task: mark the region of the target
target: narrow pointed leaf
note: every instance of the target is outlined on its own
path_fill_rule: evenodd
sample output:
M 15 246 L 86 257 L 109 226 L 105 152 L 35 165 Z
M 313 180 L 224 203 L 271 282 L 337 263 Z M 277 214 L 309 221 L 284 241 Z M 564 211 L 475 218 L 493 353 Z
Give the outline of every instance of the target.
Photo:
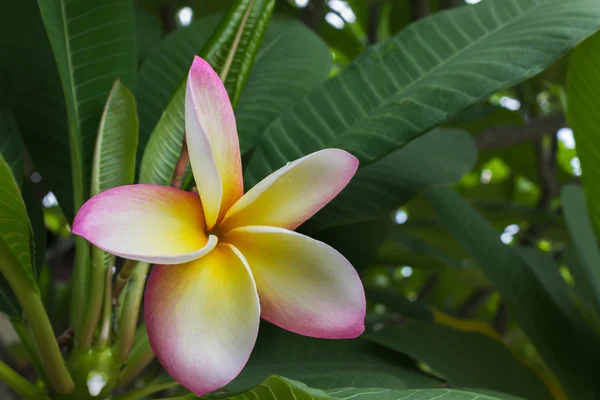
M 509 87 L 538 73 L 600 27 L 600 4 L 595 0 L 486 0 L 476 5 L 440 12 L 414 23 L 389 40 L 368 49 L 346 68 L 303 99 L 268 127 L 246 170 L 246 181 L 248 188 L 287 162 L 325 147 L 341 147 L 356 155 L 364 166 L 386 155 L 468 107 L 481 101 L 500 89 Z
M 427 197 L 439 216 L 441 222 L 449 232 L 472 257 L 501 296 L 510 312 L 536 348 L 540 355 L 557 376 L 564 388 L 573 398 L 588 399 L 596 380 L 588 373 L 594 369 L 591 365 L 593 361 L 585 361 L 585 351 L 575 339 L 577 335 L 574 329 L 558 308 L 528 265 L 519 255 L 515 249 L 500 242 L 500 233 L 469 204 L 449 188 L 438 188 L 427 191 Z M 560 347 L 563 351 L 557 352 Z
M 580 160 L 582 172 L 582 179 L 590 217 L 595 229 L 596 234 L 600 234 L 600 156 L 597 151 L 600 146 L 600 117 L 599 113 L 600 107 L 600 33 L 597 33 L 578 46 L 570 57 L 567 75 L 567 97 L 568 101 L 567 118 L 573 131 L 577 146 L 577 154 Z
M 23 145 L 16 122 L 10 110 L 6 109 L 2 109 L 0 112 L 0 154 L 8 164 L 16 181 L 18 186 L 21 187 L 24 173 L 24 150 Z
M 572 274 L 575 280 L 577 286 L 581 291 L 585 302 L 600 315 L 600 251 L 598 247 L 598 243 L 592 223 L 593 220 L 588 212 L 586 205 L 585 194 L 581 187 L 573 185 L 567 185 L 562 189 L 561 198 L 566 224 L 569 232 L 578 258 L 580 262 L 570 265 Z
M 208 62 L 219 75 L 234 106 L 246 81 L 274 6 L 274 0 L 240 0 L 221 21 L 218 27 L 199 54 L 204 59 Z M 156 126 L 145 149 L 140 170 L 140 183 L 168 184 L 180 153 L 184 134 L 184 100 L 186 79 L 184 78 L 176 90 Z M 194 57 L 190 57 L 187 67 L 192 63 Z
M 6 41 L 7 56 L 3 58 L 6 64 L 6 82 L 7 102 L 17 122 L 25 148 L 30 156 L 37 172 L 41 174 L 45 184 L 56 196 L 67 219 L 72 220 L 74 213 L 72 172 L 69 142 L 67 114 L 64 95 L 52 48 L 49 42 L 36 0 L 10 2 L 0 13 L 0 24 L 3 36 L 11 39 Z
M 55 57 L 65 97 L 69 122 L 69 140 L 73 170 L 74 200 L 76 209 L 85 201 L 89 194 L 92 159 L 97 131 L 105 102 L 115 79 L 119 78 L 125 83 L 133 86 L 135 82 L 136 64 L 136 37 L 134 12 L 131 0 L 119 0 L 104 4 L 79 0 L 39 0 L 38 4 Z
M 117 80 L 114 84 L 106 103 L 99 127 L 94 156 L 92 171 L 91 194 L 95 195 L 105 190 L 120 186 L 134 183 L 135 164 L 138 136 L 138 121 L 135 98 L 126 86 Z
M 9 166 L 4 159 L 0 157 L 0 241 L 2 241 L 4 249 L 10 249 L 13 255 L 19 262 L 20 266 L 31 280 L 32 284 L 36 284 L 35 275 L 32 265 L 30 245 L 31 230 L 25 204 L 23 201 L 20 190 Z

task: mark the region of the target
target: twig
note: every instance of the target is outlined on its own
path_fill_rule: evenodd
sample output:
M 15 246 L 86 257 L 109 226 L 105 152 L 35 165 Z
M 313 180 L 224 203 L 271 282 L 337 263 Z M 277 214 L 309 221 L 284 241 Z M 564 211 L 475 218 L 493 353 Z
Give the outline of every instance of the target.
M 69 328 L 59 336 L 57 338 L 57 342 L 60 348 L 70 345 L 70 344 L 73 340 L 74 336 L 74 330 L 73 328 Z
M 437 285 L 439 281 L 439 277 L 437 274 L 433 274 L 433 275 L 429 277 L 418 293 L 416 301 L 420 301 L 422 300 L 430 294 Z
M 430 14 L 430 0 L 410 0 L 410 4 L 411 18 L 412 21 L 416 21 L 420 19 L 425 17 Z
M 485 303 L 493 291 L 489 288 L 479 288 L 473 292 L 459 308 L 457 311 L 457 317 L 463 318 L 472 317 L 480 306 Z
M 507 310 L 504 302 L 501 302 L 498 307 L 497 311 L 492 324 L 493 327 L 500 336 L 503 336 L 506 330 L 507 326 L 508 319 Z
M 368 5 L 368 15 L 367 38 L 368 44 L 373 44 L 377 43 L 378 35 L 379 22 L 381 15 L 381 6 L 374 2 Z
M 308 6 L 301 11 L 300 16 L 301 21 L 309 28 L 314 31 L 318 31 L 323 23 L 325 15 L 325 0 L 314 0 L 309 2 Z
M 176 188 L 180 188 L 182 183 L 183 178 L 184 178 L 189 160 L 189 155 L 186 140 L 184 136 L 181 152 L 178 160 L 176 164 L 172 179 L 170 185 L 172 187 Z
M 523 143 L 537 140 L 548 134 L 554 135 L 558 130 L 566 125 L 565 118 L 562 114 L 555 115 L 534 119 L 524 126 L 504 126 L 490 129 L 473 137 L 478 150 L 495 149 L 502 149 L 511 147 Z
M 449 9 L 457 7 L 462 4 L 462 1 L 460 0 L 440 0 L 440 9 Z

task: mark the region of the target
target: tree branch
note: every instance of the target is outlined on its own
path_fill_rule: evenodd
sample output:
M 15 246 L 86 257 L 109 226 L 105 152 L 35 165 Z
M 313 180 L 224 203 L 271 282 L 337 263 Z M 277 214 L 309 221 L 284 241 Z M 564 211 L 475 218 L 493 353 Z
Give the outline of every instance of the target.
M 411 18 L 412 21 L 416 21 L 430 14 L 430 0 L 410 0 L 410 4 Z
M 379 4 L 375 3 L 371 3 L 368 7 L 368 23 L 367 36 L 368 44 L 372 44 L 377 43 L 378 30 L 379 26 L 379 22 L 381 14 L 381 8 Z
M 526 126 L 503 126 L 490 129 L 475 136 L 474 139 L 476 145 L 479 150 L 494 149 L 502 149 L 523 143 L 537 140 L 548 134 L 554 135 L 558 130 L 566 125 L 564 114 L 554 115 L 531 120 Z
M 318 31 L 324 19 L 325 15 L 325 0 L 313 0 L 309 2 L 308 6 L 301 11 L 300 16 L 301 21 L 309 28 L 314 31 Z
M 462 2 L 461 0 L 441 0 L 440 3 L 440 9 L 449 9 L 460 6 Z

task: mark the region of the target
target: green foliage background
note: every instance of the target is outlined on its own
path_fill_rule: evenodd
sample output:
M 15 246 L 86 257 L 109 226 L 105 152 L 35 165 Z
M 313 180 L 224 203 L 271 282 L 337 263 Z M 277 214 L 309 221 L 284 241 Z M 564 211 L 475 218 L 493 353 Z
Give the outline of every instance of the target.
M 21 0 L 0 5 L 0 258 L 0 311 L 8 317 L 0 330 L 15 333 L 19 340 L 7 340 L 0 356 L 0 379 L 25 398 L 91 398 L 81 377 L 110 355 L 97 353 L 84 361 L 73 352 L 87 351 L 98 341 L 107 272 L 114 258 L 69 234 L 73 216 L 88 197 L 114 186 L 135 183 L 169 184 L 181 151 L 183 135 L 183 87 L 193 55 L 200 55 L 221 73 L 235 110 L 243 159 L 246 190 L 283 164 L 325 147 L 340 147 L 360 158 L 360 169 L 346 189 L 298 230 L 334 246 L 351 261 L 362 277 L 368 297 L 367 333 L 355 340 L 331 341 L 301 337 L 263 323 L 251 360 L 234 382 L 209 397 L 236 399 L 560 399 L 592 400 L 600 396 L 597 372 L 600 367 L 600 182 L 600 3 L 596 0 L 234 0 L 113 0 L 107 3 L 84 0 Z M 137 264 L 120 307 L 108 307 L 110 319 L 135 318 L 107 340 L 117 364 L 102 364 L 112 382 L 101 395 L 122 399 L 194 397 L 165 374 L 151 352 L 143 324 L 135 330 L 147 265 Z M 45 326 L 58 336 L 75 328 L 74 348 L 66 345 L 66 366 L 53 336 L 42 347 L 39 335 Z M 34 386 L 10 373 L 13 369 L 40 385 Z M 195 185 L 188 169 L 183 188 L 189 190 Z M 28 304 L 40 302 L 41 320 Z

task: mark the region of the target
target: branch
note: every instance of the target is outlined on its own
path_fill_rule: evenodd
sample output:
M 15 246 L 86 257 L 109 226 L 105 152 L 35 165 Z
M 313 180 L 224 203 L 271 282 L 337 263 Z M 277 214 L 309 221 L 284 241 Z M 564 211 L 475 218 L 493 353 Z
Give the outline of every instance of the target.
M 449 9 L 457 7 L 462 4 L 462 1 L 460 0 L 441 0 L 440 3 L 440 9 Z
M 301 21 L 309 28 L 314 31 L 318 31 L 320 28 L 325 16 L 325 0 L 313 0 L 309 2 L 308 6 L 301 11 L 300 16 Z
M 549 207 L 553 197 L 558 193 L 558 184 L 556 176 L 556 156 L 558 148 L 558 140 L 555 134 L 553 135 L 551 141 L 551 147 L 547 151 L 544 147 L 542 139 L 538 139 L 535 144 L 535 149 L 541 188 L 541 192 L 537 207 L 541 209 L 546 209 Z
M 410 0 L 410 4 L 411 18 L 412 21 L 416 21 L 430 14 L 430 0 Z
M 371 3 L 368 7 L 368 19 L 367 36 L 368 44 L 372 44 L 377 43 L 378 30 L 379 26 L 379 22 L 381 14 L 381 9 L 380 5 L 375 3 Z
M 489 130 L 479 134 L 474 137 L 475 144 L 479 150 L 492 149 L 502 149 L 523 143 L 537 140 L 548 134 L 553 134 L 566 125 L 565 116 L 561 114 L 538 118 L 533 120 L 524 126 L 505 126 L 493 128 Z

